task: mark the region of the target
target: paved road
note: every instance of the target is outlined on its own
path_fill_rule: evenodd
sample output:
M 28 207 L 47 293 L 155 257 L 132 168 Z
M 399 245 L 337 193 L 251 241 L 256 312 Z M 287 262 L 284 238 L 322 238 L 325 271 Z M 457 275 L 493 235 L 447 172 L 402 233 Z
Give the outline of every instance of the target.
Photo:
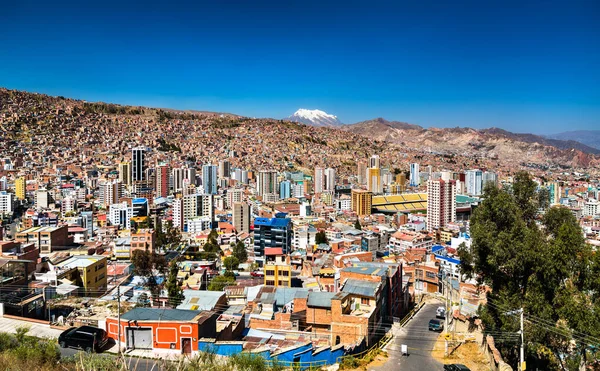
M 443 370 L 443 365 L 435 360 L 430 354 L 438 337 L 439 333 L 428 330 L 428 324 L 430 319 L 435 318 L 436 309 L 439 305 L 435 303 L 425 304 L 421 309 L 408 323 L 404 328 L 399 329 L 394 327 L 394 338 L 385 349 L 388 353 L 389 357 L 388 361 L 383 366 L 370 368 L 369 371 L 394 371 L 398 370 L 407 371 L 431 371 Z M 401 344 L 407 344 L 409 355 L 403 357 L 401 354 Z

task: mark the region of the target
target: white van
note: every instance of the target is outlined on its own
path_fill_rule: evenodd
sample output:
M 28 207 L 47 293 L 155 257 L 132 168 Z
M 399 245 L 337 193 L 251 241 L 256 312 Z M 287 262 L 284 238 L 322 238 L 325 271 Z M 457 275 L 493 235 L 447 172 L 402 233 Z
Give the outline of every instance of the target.
M 436 318 L 445 318 L 446 311 L 444 307 L 442 306 L 441 306 L 437 308 L 436 313 Z

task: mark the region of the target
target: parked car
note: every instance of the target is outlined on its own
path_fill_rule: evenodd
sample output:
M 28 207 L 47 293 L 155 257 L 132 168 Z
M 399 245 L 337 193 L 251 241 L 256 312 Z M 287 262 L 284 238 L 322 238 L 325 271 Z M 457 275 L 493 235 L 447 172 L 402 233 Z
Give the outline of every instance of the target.
M 264 277 L 264 272 L 262 271 L 254 271 L 250 273 L 252 277 Z
M 444 365 L 444 370 L 447 371 L 470 371 L 470 369 L 464 365 L 462 364 L 448 364 Z
M 443 306 L 441 306 L 437 308 L 436 313 L 436 318 L 440 318 L 444 319 L 445 318 L 446 310 Z
M 80 327 L 74 327 L 67 330 L 60 334 L 58 341 L 61 348 L 65 348 L 69 347 L 82 349 L 88 352 L 98 352 L 108 343 L 108 336 L 106 331 L 102 329 L 90 326 L 82 326 Z
M 430 331 L 439 331 L 439 332 L 443 331 L 444 327 L 444 326 L 443 322 L 437 319 L 431 319 L 429 322 L 429 326 L 428 326 Z

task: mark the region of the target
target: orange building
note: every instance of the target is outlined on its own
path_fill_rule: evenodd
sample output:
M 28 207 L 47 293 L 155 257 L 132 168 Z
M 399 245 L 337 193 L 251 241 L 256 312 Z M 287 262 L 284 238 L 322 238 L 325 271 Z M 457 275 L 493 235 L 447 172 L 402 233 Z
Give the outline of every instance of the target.
M 148 308 L 135 308 L 121 316 L 121 344 L 130 349 L 147 349 L 156 352 L 191 354 L 198 351 L 198 341 L 200 337 L 212 338 L 216 337 L 216 322 L 217 314 L 212 312 L 172 309 Z M 119 327 L 117 318 L 112 317 L 106 319 L 106 330 L 110 338 L 118 340 Z

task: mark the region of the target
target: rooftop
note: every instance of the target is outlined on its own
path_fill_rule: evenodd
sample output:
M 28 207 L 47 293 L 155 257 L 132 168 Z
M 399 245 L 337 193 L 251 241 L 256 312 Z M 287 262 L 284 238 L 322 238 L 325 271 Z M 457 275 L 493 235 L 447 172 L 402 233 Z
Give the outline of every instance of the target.
M 136 320 L 145 321 L 160 321 L 164 320 L 183 321 L 190 321 L 197 317 L 201 313 L 200 311 L 186 310 L 174 309 L 152 308 L 135 308 L 121 316 L 121 320 L 132 321 Z

